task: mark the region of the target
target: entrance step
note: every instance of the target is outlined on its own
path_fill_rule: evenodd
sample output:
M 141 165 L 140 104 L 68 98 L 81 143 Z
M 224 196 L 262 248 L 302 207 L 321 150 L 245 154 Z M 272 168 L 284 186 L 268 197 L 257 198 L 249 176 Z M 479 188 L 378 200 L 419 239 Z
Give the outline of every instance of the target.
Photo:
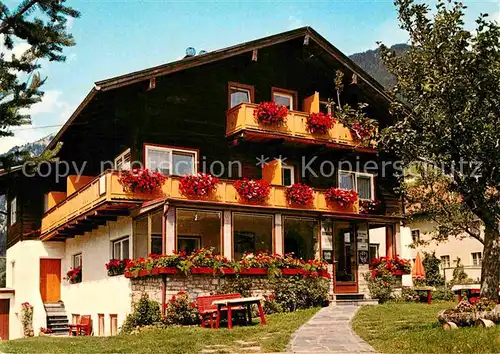
M 47 328 L 52 330 L 52 334 L 57 335 L 68 335 L 69 333 L 68 319 L 64 305 L 63 301 L 60 301 L 56 303 L 45 303 L 44 305 L 46 313 Z
M 372 305 L 376 305 L 378 304 L 378 300 L 374 299 L 364 299 L 360 300 L 334 300 L 331 302 L 331 306 L 357 306 Z
M 363 293 L 337 293 L 339 294 L 335 294 L 335 300 L 363 300 L 365 296 Z

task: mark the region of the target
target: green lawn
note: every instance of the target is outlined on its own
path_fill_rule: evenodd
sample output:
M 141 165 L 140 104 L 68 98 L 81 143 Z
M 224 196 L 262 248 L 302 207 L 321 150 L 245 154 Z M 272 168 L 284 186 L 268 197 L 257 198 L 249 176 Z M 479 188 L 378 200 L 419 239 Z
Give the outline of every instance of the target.
M 456 303 L 442 302 L 430 305 L 424 304 L 409 303 L 405 304 L 393 303 L 375 306 L 366 306 L 360 309 L 354 318 L 352 324 L 355 331 L 378 351 L 384 353 L 500 353 L 500 326 L 486 329 L 474 328 L 461 328 L 450 331 L 443 331 L 437 320 L 437 313 L 443 309 L 453 307 Z
M 318 309 L 314 308 L 283 314 L 276 314 L 265 316 L 268 321 L 268 326 L 255 325 L 245 327 L 235 326 L 230 330 L 225 328 L 218 330 L 191 326 L 187 327 L 173 327 L 165 329 L 153 329 L 134 335 L 120 335 L 112 337 L 69 337 L 65 338 L 39 337 L 0 342 L 0 352 L 9 353 L 160 353 L 198 353 L 204 349 L 214 350 L 218 353 L 224 353 L 240 351 L 245 347 L 260 346 L 262 352 L 268 352 L 283 351 L 290 340 L 290 336 L 295 330 L 309 319 Z M 242 340 L 247 343 L 237 343 Z

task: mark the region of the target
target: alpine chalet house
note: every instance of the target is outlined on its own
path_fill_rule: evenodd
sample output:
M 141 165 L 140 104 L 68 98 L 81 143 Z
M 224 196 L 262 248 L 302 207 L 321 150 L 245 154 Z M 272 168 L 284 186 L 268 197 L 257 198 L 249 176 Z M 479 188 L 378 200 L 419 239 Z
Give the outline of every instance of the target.
M 291 253 L 306 260 L 321 259 L 329 263 L 332 300 L 345 294 L 361 297 L 368 292 L 362 274 L 367 272 L 370 259 L 379 256 L 394 256 L 404 248 L 401 235 L 402 202 L 394 190 L 397 185 L 390 157 L 377 149 L 371 136 L 391 123 L 388 111 L 390 100 L 381 85 L 309 26 L 211 52 L 189 55 L 179 61 L 97 82 L 47 148 L 53 148 L 61 142 L 58 164 L 45 164 L 36 170 L 14 169 L 0 176 L 0 184 L 8 204 L 7 287 L 0 296 L 10 309 L 10 338 L 22 337 L 20 314 L 22 303 L 28 302 L 33 306 L 35 333 L 41 326 L 63 331 L 80 316 L 91 315 L 95 335 L 114 335 L 142 292 L 148 292 L 151 298 L 161 302 L 180 290 L 186 290 L 194 297 L 212 292 L 227 277 L 236 276 L 233 269 L 201 274 L 192 270 L 189 277 L 179 270 L 176 274 L 154 273 L 135 262 L 135 272 L 105 268 L 110 259 L 148 259 L 148 254 L 165 254 L 211 247 L 230 260 L 239 260 L 248 252 Z M 355 108 L 366 102 L 365 117 L 349 121 L 332 113 L 332 101 Z M 268 275 L 241 270 L 241 275 L 255 278 L 256 290 Z M 158 174 L 132 174 L 125 171 L 141 166 Z

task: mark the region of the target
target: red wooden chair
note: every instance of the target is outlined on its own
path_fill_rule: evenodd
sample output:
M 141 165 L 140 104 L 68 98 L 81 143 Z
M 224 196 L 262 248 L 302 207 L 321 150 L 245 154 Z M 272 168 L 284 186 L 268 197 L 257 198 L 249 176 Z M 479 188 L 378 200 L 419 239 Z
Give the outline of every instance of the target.
M 208 320 L 210 328 L 214 328 L 214 320 L 216 316 L 217 312 L 217 306 L 212 304 L 213 301 L 229 299 L 242 298 L 241 294 L 237 293 L 230 294 L 219 294 L 207 296 L 198 296 L 197 303 L 198 311 L 201 317 L 201 327 L 205 328 Z M 232 308 L 233 311 L 243 311 L 246 309 L 244 307 Z M 227 308 L 223 307 L 221 311 L 227 311 Z
M 84 315 L 79 317 L 78 323 L 74 324 L 69 324 L 69 332 L 70 336 L 74 335 L 77 336 L 81 335 L 90 336 L 92 331 L 92 323 L 91 316 L 89 315 Z

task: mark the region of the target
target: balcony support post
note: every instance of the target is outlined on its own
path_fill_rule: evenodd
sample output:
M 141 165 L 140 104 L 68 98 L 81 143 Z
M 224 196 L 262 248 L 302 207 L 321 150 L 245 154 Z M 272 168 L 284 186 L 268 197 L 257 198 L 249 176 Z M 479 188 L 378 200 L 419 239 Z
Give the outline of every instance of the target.
M 274 252 L 278 254 L 284 254 L 284 237 L 282 221 L 282 214 L 275 214 L 274 231 L 275 244 L 275 248 Z
M 165 249 L 165 253 L 170 254 L 172 254 L 176 249 L 175 231 L 176 223 L 175 225 L 176 220 L 175 219 L 175 208 L 173 207 L 169 207 L 167 211 L 166 220 L 166 226 Z
M 222 245 L 223 243 L 223 248 L 222 252 L 225 257 L 229 259 L 232 259 L 233 254 L 232 249 L 232 215 L 231 211 L 227 210 L 223 210 L 223 240 Z

